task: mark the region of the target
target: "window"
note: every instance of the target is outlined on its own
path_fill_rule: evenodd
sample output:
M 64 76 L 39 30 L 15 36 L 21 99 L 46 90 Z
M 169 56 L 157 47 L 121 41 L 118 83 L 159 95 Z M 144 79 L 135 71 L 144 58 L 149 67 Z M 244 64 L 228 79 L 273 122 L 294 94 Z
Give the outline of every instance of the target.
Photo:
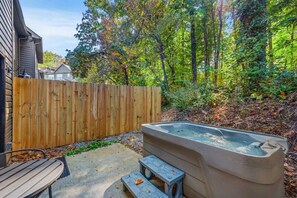
M 63 78 L 63 74 L 56 74 L 56 80 L 62 80 Z
M 45 74 L 45 79 L 52 80 L 54 80 L 54 75 L 50 74 L 46 75 Z

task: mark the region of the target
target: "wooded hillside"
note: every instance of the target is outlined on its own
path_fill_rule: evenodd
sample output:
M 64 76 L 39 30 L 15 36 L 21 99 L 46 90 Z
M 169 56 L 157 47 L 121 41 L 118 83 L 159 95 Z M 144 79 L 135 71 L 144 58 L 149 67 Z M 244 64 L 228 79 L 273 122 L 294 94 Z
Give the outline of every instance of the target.
M 297 43 L 296 39 L 297 35 L 297 2 L 293 0 L 210 0 L 176 0 L 172 1 L 160 0 L 147 1 L 143 0 L 119 0 L 107 1 L 86 0 L 85 4 L 88 8 L 83 15 L 82 21 L 78 26 L 76 36 L 80 44 L 73 50 L 68 52 L 67 58 L 76 76 L 88 82 L 108 82 L 112 84 L 147 85 L 161 86 L 167 99 L 178 107 L 193 106 L 198 106 L 202 103 L 211 103 L 217 101 L 221 92 L 226 97 L 244 97 L 249 96 L 259 99 L 266 97 L 272 97 L 285 98 L 286 94 L 295 90 L 297 86 Z M 193 95 L 191 100 L 183 104 L 174 97 L 180 93 Z

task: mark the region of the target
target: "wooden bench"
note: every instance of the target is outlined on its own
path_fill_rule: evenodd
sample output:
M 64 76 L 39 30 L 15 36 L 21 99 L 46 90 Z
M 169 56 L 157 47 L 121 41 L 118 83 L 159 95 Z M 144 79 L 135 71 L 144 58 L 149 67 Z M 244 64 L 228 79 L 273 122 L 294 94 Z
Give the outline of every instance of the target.
M 9 151 L 4 153 L 0 153 L 0 156 L 4 156 L 8 154 L 15 153 L 31 151 L 36 151 L 42 153 L 43 159 L 37 159 L 19 163 L 15 163 L 9 166 L 5 166 L 0 168 L 0 197 L 14 198 L 17 197 L 38 197 L 44 190 L 49 189 L 49 197 L 52 197 L 52 193 L 51 186 L 59 177 L 62 173 L 64 168 L 64 164 L 60 160 L 54 159 L 46 159 L 46 156 L 43 150 L 37 149 L 20 149 L 22 150 Z

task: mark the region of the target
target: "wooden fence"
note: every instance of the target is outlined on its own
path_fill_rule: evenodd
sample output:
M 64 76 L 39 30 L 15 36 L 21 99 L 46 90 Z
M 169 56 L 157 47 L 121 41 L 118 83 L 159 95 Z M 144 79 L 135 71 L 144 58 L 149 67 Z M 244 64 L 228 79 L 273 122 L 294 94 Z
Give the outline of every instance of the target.
M 73 143 L 79 141 L 83 141 L 106 137 L 112 135 L 117 135 L 121 133 L 140 129 L 141 124 L 160 121 L 161 103 L 161 92 L 160 88 L 128 86 L 103 85 L 95 84 L 83 84 L 71 82 L 41 80 L 39 79 L 28 79 L 14 78 L 13 89 L 13 149 L 28 148 L 43 148 L 59 146 Z

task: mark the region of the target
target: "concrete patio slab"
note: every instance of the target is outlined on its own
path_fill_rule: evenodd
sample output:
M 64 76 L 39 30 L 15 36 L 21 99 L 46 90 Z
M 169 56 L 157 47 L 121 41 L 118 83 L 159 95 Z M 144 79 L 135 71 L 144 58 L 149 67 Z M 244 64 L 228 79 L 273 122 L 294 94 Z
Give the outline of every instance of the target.
M 129 173 L 134 170 L 138 170 L 139 166 L 138 161 L 142 156 L 120 144 L 117 143 L 107 147 L 87 152 L 73 156 L 67 157 L 66 158 L 71 174 L 70 176 L 61 179 L 52 185 L 53 197 L 73 198 L 74 197 L 96 197 L 100 198 L 105 196 L 117 198 L 123 197 L 124 198 L 131 196 L 122 192 L 122 185 L 119 179 L 124 175 Z M 48 197 L 48 191 L 45 191 L 41 197 Z

